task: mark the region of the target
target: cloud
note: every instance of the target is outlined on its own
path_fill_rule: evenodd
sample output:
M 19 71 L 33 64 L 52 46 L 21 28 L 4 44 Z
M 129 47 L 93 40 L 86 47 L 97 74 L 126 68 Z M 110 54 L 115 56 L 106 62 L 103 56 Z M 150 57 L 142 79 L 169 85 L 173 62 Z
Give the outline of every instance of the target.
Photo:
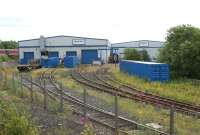
M 199 5 L 199 1 L 195 0 L 168 0 L 166 1 L 160 0 L 87 0 L 20 0 L 16 1 L 10 0 L 1 1 L 0 16 L 0 38 L 7 40 L 13 39 L 18 40 L 33 38 L 37 38 L 41 35 L 47 36 L 64 35 L 84 36 L 102 38 L 107 38 L 112 42 L 118 42 L 144 39 L 157 40 L 164 40 L 166 35 L 165 34 L 170 27 L 182 24 L 191 24 L 197 27 L 200 27 L 200 19 L 199 14 L 200 10 Z

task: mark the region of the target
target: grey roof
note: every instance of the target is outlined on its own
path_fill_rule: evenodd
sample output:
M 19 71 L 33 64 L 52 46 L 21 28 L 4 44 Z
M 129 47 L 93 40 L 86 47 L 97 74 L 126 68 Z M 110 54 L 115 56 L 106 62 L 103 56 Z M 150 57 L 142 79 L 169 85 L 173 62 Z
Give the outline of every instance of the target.
M 92 39 L 103 40 L 107 40 L 108 42 L 108 39 L 94 38 L 85 37 L 73 36 L 57 35 L 59 36 L 55 36 L 45 37 L 45 39 L 50 38 L 63 37 L 70 37 L 79 38 Z M 33 39 L 21 40 L 17 42 L 29 41 L 34 40 L 38 40 L 40 38 L 35 38 Z

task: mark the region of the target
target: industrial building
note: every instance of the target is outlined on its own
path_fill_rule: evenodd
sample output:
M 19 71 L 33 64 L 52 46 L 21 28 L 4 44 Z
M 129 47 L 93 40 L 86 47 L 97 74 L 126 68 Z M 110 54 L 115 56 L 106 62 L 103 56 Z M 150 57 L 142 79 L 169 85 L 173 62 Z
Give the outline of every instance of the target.
M 140 40 L 138 41 L 133 41 L 127 42 L 115 43 L 111 45 L 112 49 L 112 52 L 118 54 L 120 58 L 123 58 L 124 56 L 124 50 L 127 48 L 134 48 L 139 51 L 145 49 L 148 53 L 150 57 L 150 58 L 152 61 L 156 60 L 157 56 L 158 56 L 159 50 L 160 48 L 164 47 L 164 42 L 158 41 L 144 40 Z
M 107 63 L 108 58 L 110 54 L 110 49 L 111 45 L 107 39 L 89 38 L 85 37 L 67 36 L 62 35 L 60 36 L 46 37 L 42 36 L 39 38 L 19 41 L 19 55 L 20 63 L 23 64 L 27 64 L 32 60 L 38 60 L 42 58 L 43 57 L 56 57 L 63 58 L 66 56 L 77 56 L 78 59 L 80 63 L 85 64 L 90 64 L 95 60 L 100 60 L 105 63 Z

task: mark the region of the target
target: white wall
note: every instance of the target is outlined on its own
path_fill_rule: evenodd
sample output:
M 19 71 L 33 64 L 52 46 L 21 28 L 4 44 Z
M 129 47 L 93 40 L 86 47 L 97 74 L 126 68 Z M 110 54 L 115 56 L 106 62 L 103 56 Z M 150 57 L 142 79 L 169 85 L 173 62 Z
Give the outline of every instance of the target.
M 63 58 L 66 54 L 66 51 L 76 51 L 77 53 L 78 58 L 81 59 L 81 50 L 85 50 L 94 49 L 98 50 L 99 49 L 105 49 L 108 47 L 103 47 L 106 45 L 109 46 L 110 46 L 110 44 L 108 40 L 104 39 L 86 38 L 77 37 L 63 36 L 59 36 L 55 37 L 52 37 L 46 38 L 46 50 L 49 51 L 55 51 L 59 52 L 59 58 Z M 34 46 L 40 46 L 40 44 L 39 39 L 32 39 L 34 40 L 29 40 L 19 41 L 19 56 L 21 60 L 24 56 L 23 57 L 24 52 L 30 52 L 28 51 L 34 52 L 34 55 L 35 59 L 39 59 L 41 56 L 39 47 L 38 48 L 34 47 L 35 48 L 30 48 L 28 47 Z M 73 40 L 83 40 L 85 41 L 85 45 L 74 45 L 72 44 Z M 108 58 L 106 58 L 106 51 L 98 51 L 99 53 L 101 52 L 103 61 L 106 62 Z M 110 51 L 108 49 L 107 53 L 107 57 L 109 57 L 109 55 Z M 88 46 L 92 45 L 90 46 L 97 46 L 95 47 L 87 47 Z M 72 47 L 72 46 L 76 46 L 77 47 Z M 57 46 L 58 47 L 53 47 L 55 46 Z M 85 46 L 86 44 L 86 47 L 83 47 Z M 101 46 L 101 45 L 105 45 L 103 46 Z M 69 46 L 71 47 L 66 47 Z M 51 45 L 52 47 L 50 47 Z M 23 48 L 20 48 L 21 47 Z
M 46 41 L 46 45 L 49 46 L 73 46 L 73 40 L 83 40 L 85 41 L 85 45 L 107 45 L 108 43 L 108 41 L 107 40 L 95 39 L 80 38 L 74 37 L 56 37 L 54 38 L 47 38 Z M 84 46 L 83 44 L 82 46 Z
M 20 41 L 19 42 L 19 47 L 24 46 L 39 46 L 39 39 L 34 39 L 34 40 Z
M 19 48 L 19 59 L 23 59 L 24 57 L 24 52 L 34 52 L 34 59 L 40 59 L 41 54 L 40 53 L 40 48 Z
M 141 47 L 141 44 L 146 43 L 144 42 L 148 43 L 148 47 L 163 47 L 164 46 L 164 42 L 158 41 L 143 40 L 141 40 L 137 41 L 125 42 L 120 43 L 116 43 L 112 44 L 112 47 L 137 47 L 135 48 L 140 47 Z
M 159 49 L 163 47 L 164 47 L 164 42 L 156 41 L 154 41 L 142 40 L 143 43 L 143 41 L 148 42 L 148 46 L 144 47 L 142 47 L 140 46 L 141 42 L 142 41 L 136 41 L 128 42 L 120 43 L 112 44 L 112 48 L 113 47 L 117 49 L 116 52 L 117 53 L 121 56 L 119 57 L 122 58 L 124 57 L 124 50 L 127 48 L 134 48 L 139 51 L 143 50 L 144 48 L 148 53 L 149 55 L 152 60 L 157 58 L 159 53 Z

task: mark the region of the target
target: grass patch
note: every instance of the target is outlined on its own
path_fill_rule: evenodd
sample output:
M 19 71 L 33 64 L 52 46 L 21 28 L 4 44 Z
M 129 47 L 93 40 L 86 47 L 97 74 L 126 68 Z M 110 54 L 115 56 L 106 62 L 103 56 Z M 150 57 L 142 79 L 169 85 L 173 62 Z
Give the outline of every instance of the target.
M 10 68 L 8 69 L 4 69 L 0 70 L 5 74 L 6 71 L 7 75 L 7 80 L 5 84 L 5 79 L 1 80 L 0 81 L 0 134 L 3 135 L 11 135 L 15 134 L 26 135 L 37 135 L 41 133 L 43 129 L 41 129 L 41 130 L 37 127 L 41 125 L 43 119 L 47 118 L 47 122 L 50 118 L 50 121 L 55 121 L 55 119 L 66 121 L 73 121 L 73 118 L 71 116 L 72 113 L 70 109 L 72 109 L 66 104 L 64 104 L 64 112 L 62 113 L 59 112 L 60 107 L 59 100 L 52 100 L 48 98 L 47 112 L 43 110 L 43 94 L 34 89 L 34 102 L 35 103 L 31 104 L 30 97 L 30 91 L 24 87 L 23 88 L 23 98 L 21 97 L 22 93 L 21 94 L 22 91 L 20 85 L 20 80 L 19 78 L 15 78 L 15 80 L 13 84 L 12 77 L 12 72 L 17 70 L 14 69 L 16 68 Z M 71 133 L 73 129 L 65 128 L 65 124 L 60 126 L 56 125 L 53 127 L 49 128 L 45 132 L 45 134 L 52 135 L 56 133 L 61 134 L 71 134 Z M 35 77 L 39 75 L 39 73 L 47 69 L 41 69 L 37 71 L 35 69 Z M 2 110 L 2 109 L 6 111 L 6 113 L 5 114 Z M 32 113 L 34 113 L 34 117 L 33 115 Z
M 165 97 L 170 98 L 184 102 L 192 103 L 193 104 L 200 105 L 200 82 L 199 80 L 195 80 L 189 79 L 184 78 L 176 80 L 172 80 L 168 82 L 163 83 L 161 82 L 152 82 L 139 78 L 135 76 L 129 76 L 128 74 L 120 72 L 119 69 L 120 68 L 114 68 L 114 66 L 111 66 L 109 65 L 110 70 L 116 78 L 116 79 L 128 84 L 132 85 L 143 91 L 151 93 Z
M 29 134 L 30 135 L 38 135 L 38 131 L 28 112 L 28 106 L 24 105 L 21 99 L 18 95 L 18 92 L 16 93 L 12 91 L 14 91 L 11 86 L 12 86 L 10 81 L 8 79 L 6 87 L 3 83 L 5 83 L 1 81 L 0 84 L 0 124 L 1 122 L 0 130 L 0 134 L 5 135 L 11 135 L 16 134 L 25 135 Z M 16 87 L 15 91 L 20 91 L 19 90 L 18 87 Z M 17 86 L 17 82 L 15 82 L 15 86 Z
M 13 58 L 6 55 L 4 56 L 0 56 L 0 62 L 6 62 L 12 60 L 13 60 Z
M 159 123 L 164 126 L 163 130 L 166 132 L 169 132 L 169 110 L 167 110 L 155 107 L 142 103 L 138 103 L 128 99 L 120 98 L 119 101 L 119 106 L 120 110 L 127 113 L 137 121 L 144 124 L 153 122 L 155 123 Z M 175 116 L 175 130 L 177 135 L 199 135 L 200 131 L 200 121 L 197 119 L 191 117 L 176 113 Z M 70 76 L 69 71 L 61 72 L 63 71 L 57 71 L 55 75 L 57 80 L 63 83 L 65 87 L 71 88 L 71 89 L 75 90 L 80 93 L 83 93 L 83 89 L 84 87 L 73 80 L 72 80 Z M 153 89 L 154 86 L 158 89 L 163 87 L 162 85 L 166 85 L 165 87 L 167 88 L 171 88 L 177 89 L 185 83 L 179 82 L 182 84 L 171 84 L 172 86 L 170 87 L 170 82 L 166 83 L 153 82 L 153 83 L 134 77 L 134 81 L 132 80 L 132 84 L 136 84 L 137 85 L 142 86 L 142 84 L 137 84 L 141 82 L 147 86 L 143 86 L 143 88 L 148 86 Z M 87 89 L 88 94 L 95 97 L 100 100 L 104 101 L 107 105 L 114 105 L 114 97 L 108 94 L 97 91 L 91 89 Z M 118 69 L 115 70 L 112 66 L 111 70 L 117 78 L 118 79 L 122 79 L 120 80 L 127 82 L 125 83 L 130 83 L 129 79 L 133 79 L 133 78 L 125 74 L 121 73 L 120 73 Z M 90 67 L 82 67 L 84 71 L 94 71 L 98 69 L 99 68 L 92 66 L 88 66 Z M 193 86 L 193 84 L 189 84 L 191 88 L 199 86 L 197 85 L 199 84 Z M 165 92 L 167 91 L 163 88 L 161 92 Z M 135 78 L 137 81 L 137 83 L 135 83 Z M 119 78 L 122 76 L 124 78 Z M 189 89 L 189 85 L 187 88 Z M 149 92 L 151 91 L 146 90 Z

